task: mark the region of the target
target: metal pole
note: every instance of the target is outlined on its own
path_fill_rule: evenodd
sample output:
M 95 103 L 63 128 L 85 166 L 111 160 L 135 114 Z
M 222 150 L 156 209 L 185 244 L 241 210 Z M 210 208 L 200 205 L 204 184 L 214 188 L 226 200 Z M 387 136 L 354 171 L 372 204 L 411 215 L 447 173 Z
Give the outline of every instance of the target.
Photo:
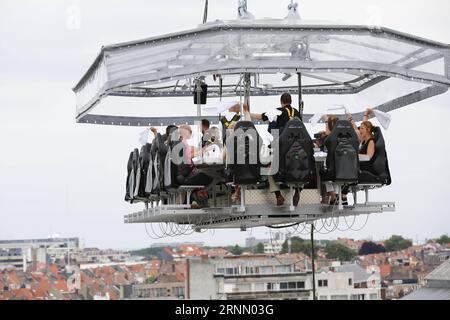
M 244 104 L 247 104 L 245 105 L 250 106 L 250 99 L 251 81 L 251 74 L 249 73 L 245 73 L 244 76 Z M 246 119 L 244 114 L 244 120 L 250 121 L 252 119 Z
M 303 108 L 302 91 L 302 77 L 301 73 L 297 73 L 298 77 L 298 88 L 299 104 L 299 108 L 300 118 L 303 122 Z
M 197 116 L 200 117 L 201 115 L 201 100 L 202 86 L 201 88 L 202 81 L 199 79 L 197 79 L 197 112 Z
M 313 284 L 313 300 L 316 300 L 316 295 L 315 276 L 315 268 L 314 249 L 314 224 L 311 224 L 311 250 L 312 256 L 311 254 L 312 262 L 312 266 Z
M 207 21 L 208 9 L 208 0 L 205 1 L 204 15 L 203 19 L 203 23 L 204 25 Z

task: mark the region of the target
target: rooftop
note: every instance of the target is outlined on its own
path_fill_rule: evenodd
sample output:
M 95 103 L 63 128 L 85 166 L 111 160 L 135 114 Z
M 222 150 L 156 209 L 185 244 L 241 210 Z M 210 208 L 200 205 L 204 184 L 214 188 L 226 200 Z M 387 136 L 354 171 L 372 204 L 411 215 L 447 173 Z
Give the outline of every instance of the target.
M 30 239 L 10 240 L 0 240 L 0 245 L 5 244 L 27 244 L 29 243 L 34 244 L 45 243 L 49 243 L 56 242 L 54 243 L 61 242 L 79 242 L 79 238 L 45 238 L 41 239 Z
M 443 281 L 450 281 L 450 260 L 447 260 L 434 270 L 428 275 L 426 276 L 426 280 Z
M 354 283 L 366 282 L 369 278 L 371 274 L 367 272 L 364 268 L 357 264 L 348 264 L 344 265 L 338 266 L 334 268 L 336 272 L 349 272 L 353 273 L 353 279 Z
M 450 300 L 450 290 L 447 288 L 431 288 L 426 287 L 419 289 L 401 298 L 401 300 Z

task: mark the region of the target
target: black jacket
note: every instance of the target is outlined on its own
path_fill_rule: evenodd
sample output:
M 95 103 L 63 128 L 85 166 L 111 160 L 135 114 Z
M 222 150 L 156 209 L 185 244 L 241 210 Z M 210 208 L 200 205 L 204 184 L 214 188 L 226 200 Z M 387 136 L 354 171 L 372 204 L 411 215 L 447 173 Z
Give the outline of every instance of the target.
M 281 134 L 284 128 L 289 121 L 291 119 L 295 117 L 300 118 L 300 114 L 298 110 L 289 105 L 287 106 L 278 108 L 276 109 L 282 112 L 282 114 L 278 116 L 276 120 L 272 122 L 270 122 L 268 129 L 270 133 L 272 129 L 277 129 L 279 130 L 279 134 Z M 269 120 L 265 113 L 262 114 L 262 119 L 263 121 L 267 121 Z

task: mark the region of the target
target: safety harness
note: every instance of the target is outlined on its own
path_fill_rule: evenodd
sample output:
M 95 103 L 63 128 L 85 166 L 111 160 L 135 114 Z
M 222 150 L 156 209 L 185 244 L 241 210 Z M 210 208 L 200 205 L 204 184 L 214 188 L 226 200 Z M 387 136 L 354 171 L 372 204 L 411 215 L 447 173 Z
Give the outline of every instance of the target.
M 289 108 L 285 107 L 285 109 L 288 115 L 289 119 L 290 120 L 294 118 L 295 113 L 295 109 L 291 107 L 292 110 L 290 112 Z

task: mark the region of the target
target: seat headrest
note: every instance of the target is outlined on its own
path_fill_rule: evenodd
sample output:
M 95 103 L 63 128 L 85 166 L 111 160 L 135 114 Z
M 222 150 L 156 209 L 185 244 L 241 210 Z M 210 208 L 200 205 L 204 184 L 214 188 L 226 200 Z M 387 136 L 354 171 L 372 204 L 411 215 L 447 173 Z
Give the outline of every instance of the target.
M 306 139 L 310 140 L 311 138 L 303 122 L 298 118 L 294 118 L 290 120 L 289 120 L 280 136 L 281 141 L 282 141 L 288 137 L 293 134 L 297 135 L 300 133 L 299 139 Z
M 305 128 L 305 127 L 302 121 L 298 118 L 291 118 L 293 119 L 289 120 L 285 127 L 285 130 L 290 129 L 300 129 Z
M 256 128 L 253 122 L 249 121 L 240 121 L 235 126 L 233 134 L 235 138 L 237 137 L 236 132 L 239 129 L 245 132 L 244 134 L 246 135 L 248 134 L 248 130 L 254 130 L 255 135 L 254 138 L 256 138 L 260 146 L 261 145 L 263 144 L 263 141 Z M 253 137 L 253 132 L 250 132 L 252 137 Z
M 236 123 L 234 130 L 235 131 L 239 129 L 247 130 L 248 129 L 256 129 L 255 125 L 250 121 L 240 121 Z
M 340 131 L 353 130 L 353 126 L 352 126 L 351 122 L 350 122 L 346 120 L 338 120 L 333 131 L 336 130 L 336 131 Z
M 340 135 L 344 133 L 345 134 L 349 133 L 352 137 L 353 138 L 357 140 L 358 138 L 356 133 L 353 128 L 352 124 L 347 120 L 339 120 L 336 124 L 333 130 L 329 136 L 328 139 L 334 139 L 338 137 Z
M 383 137 L 380 127 L 374 127 L 373 132 L 373 134 L 375 142 L 376 143 L 380 138 L 384 140 Z

